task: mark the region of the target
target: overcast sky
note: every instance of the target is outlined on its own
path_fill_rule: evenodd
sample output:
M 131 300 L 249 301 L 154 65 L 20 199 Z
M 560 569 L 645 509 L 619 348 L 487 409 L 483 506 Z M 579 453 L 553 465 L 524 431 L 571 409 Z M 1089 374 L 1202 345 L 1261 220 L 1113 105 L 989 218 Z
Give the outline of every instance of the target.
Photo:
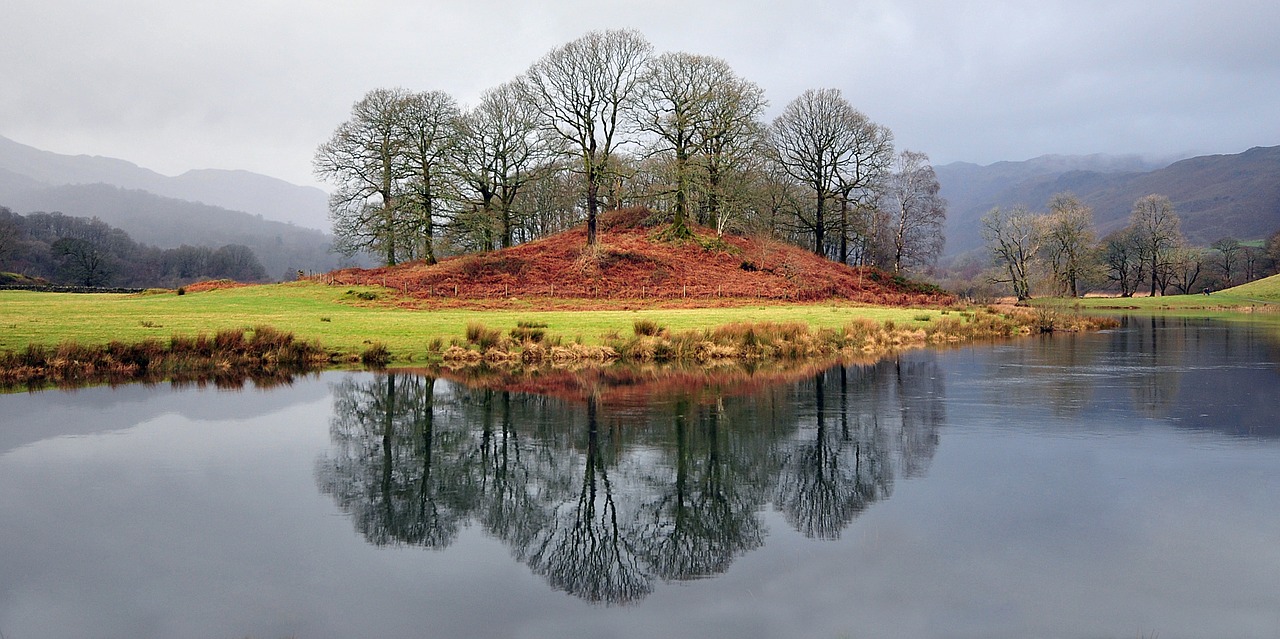
M 593 29 L 635 28 L 652 42 L 656 50 L 716 55 L 767 92 L 770 119 L 805 88 L 838 88 L 857 109 L 894 132 L 898 147 L 927 152 L 935 162 L 1021 160 L 1044 154 L 1135 153 L 1153 157 L 1242 152 L 1251 146 L 1280 145 L 1280 4 L 1273 0 L 1157 1 L 1148 0 L 884 1 L 545 0 L 537 2 L 486 0 L 218 0 L 14 0 L 6 3 L 0 26 L 0 135 L 49 151 L 119 157 L 172 176 L 192 168 L 242 168 L 312 185 L 311 157 L 366 91 L 384 87 L 447 91 L 466 106 L 485 89 L 514 78 L 544 53 Z

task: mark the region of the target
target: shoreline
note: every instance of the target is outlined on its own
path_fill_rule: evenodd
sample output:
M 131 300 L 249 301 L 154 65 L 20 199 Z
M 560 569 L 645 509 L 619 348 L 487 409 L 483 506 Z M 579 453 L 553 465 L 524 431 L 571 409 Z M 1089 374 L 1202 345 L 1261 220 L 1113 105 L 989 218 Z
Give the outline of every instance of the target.
M 905 350 L 934 345 L 960 345 L 980 340 L 1004 339 L 1020 335 L 1103 329 L 1115 320 L 1061 315 L 1057 311 L 988 307 L 963 310 L 900 309 L 917 314 L 913 321 L 901 326 L 893 319 L 854 318 L 837 328 L 818 327 L 802 322 L 732 322 L 703 329 L 675 331 L 648 319 L 634 321 L 629 336 L 615 330 L 599 336 L 596 344 L 548 332 L 546 323 L 520 322 L 507 333 L 476 322 L 468 324 L 463 339 L 453 338 L 447 345 L 440 335 L 417 347 L 428 365 L 455 369 L 490 367 L 519 368 L 631 365 L 715 366 L 725 364 L 798 363 L 844 359 L 877 360 Z M 211 336 L 174 334 L 165 342 L 153 337 L 134 342 L 115 340 L 97 346 L 65 341 L 53 347 L 29 343 L 25 349 L 0 351 L 0 389 L 33 391 L 51 387 L 68 388 L 99 384 L 146 383 L 213 383 L 235 388 L 249 381 L 278 384 L 298 375 L 361 364 L 374 370 L 413 364 L 415 359 L 395 356 L 381 341 L 365 340 L 367 347 L 357 355 L 266 325 L 251 328 L 225 329 Z

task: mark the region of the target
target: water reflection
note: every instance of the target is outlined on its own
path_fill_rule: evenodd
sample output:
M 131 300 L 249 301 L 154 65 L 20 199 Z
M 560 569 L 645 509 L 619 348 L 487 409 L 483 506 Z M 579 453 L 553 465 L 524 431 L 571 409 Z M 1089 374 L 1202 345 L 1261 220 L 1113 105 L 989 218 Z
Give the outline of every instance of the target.
M 362 381 L 349 377 L 336 386 L 330 453 L 317 462 L 316 479 L 371 544 L 446 547 L 462 526 L 474 523 L 509 547 L 513 556 L 555 588 L 590 601 L 613 603 L 635 602 L 651 592 L 656 582 L 695 579 L 723 573 L 737 557 L 761 546 L 766 533 L 760 512 L 772 504 L 797 531 L 814 538 L 835 539 L 866 507 L 891 495 L 895 475 L 922 475 L 934 451 L 944 416 L 942 378 L 932 357 L 907 362 L 891 360 L 868 366 L 842 366 L 816 373 L 805 383 L 735 394 L 730 386 L 710 394 L 705 387 L 652 400 L 640 410 L 632 403 L 602 401 L 611 394 L 599 387 L 578 401 L 457 384 L 418 374 L 391 372 Z
M 322 491 L 333 496 L 341 508 L 353 518 L 358 529 L 374 544 L 403 543 L 443 548 L 453 541 L 468 512 L 466 465 L 458 456 L 463 453 L 462 433 L 435 427 L 434 379 L 399 375 L 384 375 L 362 384 L 346 379 L 336 389 L 331 432 L 334 452 L 318 471 Z
M 1276 637 L 1280 583 L 1280 402 L 1276 326 L 1140 319 L 1110 333 L 1013 340 L 939 352 L 920 351 L 874 366 L 778 371 L 721 369 L 702 379 L 658 370 L 543 371 L 534 378 L 454 381 L 450 372 L 384 375 L 335 371 L 269 391 L 130 386 L 0 396 L 0 633 L 7 637 L 415 637 L 426 627 L 438 636 L 791 636 L 991 637 L 1117 636 Z M 476 600 L 502 601 L 475 614 Z
M 1062 335 L 997 346 L 981 370 L 970 372 L 991 391 L 990 404 L 1004 407 L 1001 415 L 1024 415 L 1047 408 L 1059 419 L 1094 418 L 1110 424 L 1115 419 L 1097 413 L 1127 407 L 1124 412 L 1182 427 L 1250 437 L 1280 437 L 1280 398 L 1269 391 L 1277 379 L 1280 345 L 1267 325 L 1231 325 L 1190 318 L 1132 316 L 1123 318 L 1121 326 L 1103 335 Z

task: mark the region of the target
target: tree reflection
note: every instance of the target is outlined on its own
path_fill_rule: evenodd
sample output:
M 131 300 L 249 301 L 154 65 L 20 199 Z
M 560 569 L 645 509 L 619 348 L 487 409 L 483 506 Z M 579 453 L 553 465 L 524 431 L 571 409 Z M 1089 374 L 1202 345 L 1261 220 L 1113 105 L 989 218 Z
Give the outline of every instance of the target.
M 449 384 L 438 392 L 436 378 L 391 372 L 361 381 L 354 377 L 336 385 L 331 452 L 317 464 L 317 481 L 371 543 L 447 547 L 463 526 L 473 522 L 508 546 L 515 557 L 557 589 L 590 601 L 613 604 L 636 601 L 651 592 L 655 582 L 694 579 L 725 572 L 736 557 L 761 546 L 765 535 L 760 512 L 772 502 L 800 532 L 816 538 L 836 538 L 864 508 L 891 495 L 895 467 L 922 473 L 937 443 L 941 389 L 931 362 L 836 369 L 800 385 L 754 388 L 745 395 L 691 388 L 652 400 L 648 406 L 613 408 L 592 392 L 583 402 Z
M 575 500 L 556 500 L 554 519 L 523 551 L 517 553 L 535 573 L 545 575 L 552 586 L 591 601 L 623 603 L 643 597 L 652 589 L 650 580 L 641 567 L 635 551 L 635 541 L 621 525 L 618 506 L 607 468 L 602 461 L 597 400 L 588 397 L 585 453 L 582 457 L 582 477 Z
M 851 425 L 847 407 L 837 412 L 838 424 L 830 424 L 825 389 L 828 376 L 824 371 L 812 381 L 815 408 L 814 427 L 801 429 L 801 439 L 792 446 L 783 463 L 776 493 L 777 504 L 791 524 L 806 536 L 829 539 L 838 538 L 842 529 L 871 503 L 889 496 L 892 490 L 892 478 L 886 441 L 876 414 L 865 422 L 856 416 Z M 839 373 L 842 405 L 847 401 L 847 372 L 842 366 Z
M 374 545 L 402 543 L 442 548 L 452 542 L 466 515 L 465 491 L 461 491 L 459 466 L 446 457 L 457 449 L 457 434 L 438 431 L 434 418 L 434 379 L 407 375 L 387 374 L 362 385 L 346 379 L 335 390 L 334 414 L 330 431 L 334 454 L 320 462 L 317 474 L 322 491 L 333 496 L 341 509 L 351 515 L 357 529 Z
M 479 459 L 469 470 L 476 490 L 478 517 L 482 525 L 497 537 L 516 547 L 525 547 L 539 532 L 550 525 L 550 517 L 540 506 L 535 494 L 529 489 L 539 484 L 540 469 L 535 466 L 536 456 L 526 452 L 513 422 L 513 410 L 511 392 L 499 392 L 498 397 L 500 416 L 496 430 L 493 423 L 491 406 L 493 391 L 484 391 L 481 407 L 484 417 L 481 422 L 481 435 L 477 452 Z
M 736 455 L 727 446 L 731 433 L 722 433 L 723 401 L 708 407 L 695 407 L 687 400 L 676 401 L 672 420 L 674 448 L 667 451 L 670 460 L 651 469 L 647 478 L 649 499 L 641 505 L 636 524 L 642 555 L 657 577 L 669 580 L 682 580 L 717 574 L 727 569 L 733 558 L 763 544 L 763 529 L 757 513 L 761 505 L 761 495 L 751 487 L 750 457 Z
M 1152 316 L 1143 320 L 1127 318 L 1129 322 L 1142 321 L 1148 323 L 1147 330 L 1120 333 L 1126 337 L 1148 342 L 1134 346 L 1138 350 L 1145 351 L 1147 371 L 1139 377 L 1133 388 L 1133 396 L 1135 405 L 1149 415 L 1155 417 L 1167 416 L 1175 404 L 1180 386 L 1183 354 L 1180 344 L 1185 343 L 1188 321 L 1184 318 L 1169 318 Z

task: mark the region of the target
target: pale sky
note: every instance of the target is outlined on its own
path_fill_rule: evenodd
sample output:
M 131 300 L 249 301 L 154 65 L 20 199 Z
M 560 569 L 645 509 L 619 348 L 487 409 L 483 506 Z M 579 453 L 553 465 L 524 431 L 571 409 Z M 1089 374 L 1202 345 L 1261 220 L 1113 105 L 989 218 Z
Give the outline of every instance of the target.
M 0 136 L 58 153 L 115 156 L 172 176 L 194 168 L 246 169 L 303 184 L 316 184 L 311 171 L 312 152 L 349 115 L 351 104 L 374 87 L 447 91 L 464 105 L 474 103 L 482 91 L 513 78 L 548 51 L 593 29 L 634 28 L 651 40 L 656 52 L 677 51 L 718 56 L 766 91 L 769 120 L 806 88 L 837 88 L 870 119 L 893 130 L 898 147 L 927 152 L 935 164 L 1026 159 L 1045 154 L 1132 153 L 1161 158 L 1207 153 L 1232 153 L 1280 143 L 1280 2 L 1272 0 L 1173 1 L 1095 0 L 871 0 L 867 1 L 551 0 L 532 2 L 409 0 L 218 0 L 9 0 L 0 21 Z

